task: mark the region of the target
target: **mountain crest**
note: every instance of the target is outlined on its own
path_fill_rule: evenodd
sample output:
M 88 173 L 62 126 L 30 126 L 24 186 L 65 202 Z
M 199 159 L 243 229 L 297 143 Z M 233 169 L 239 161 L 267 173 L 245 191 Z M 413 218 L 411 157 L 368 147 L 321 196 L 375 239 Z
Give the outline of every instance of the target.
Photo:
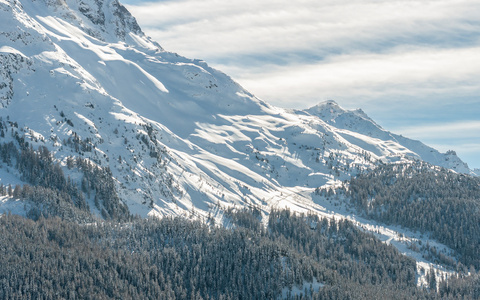
M 93 32 L 94 36 L 105 39 L 106 36 L 114 34 L 113 35 L 123 41 L 124 41 L 129 33 L 140 35 L 144 35 L 136 20 L 125 7 L 116 0 L 68 0 L 69 7 L 79 12 L 91 22 L 93 30 L 99 30 L 106 34 L 100 34 L 97 32 Z
M 330 120 L 334 121 L 336 117 L 346 112 L 346 110 L 339 106 L 338 103 L 333 100 L 329 100 L 322 102 L 306 110 L 306 112 L 311 113 L 309 114 L 315 115 L 326 121 Z
M 66 22 L 80 29 L 88 35 L 104 42 L 117 42 L 121 41 L 129 44 L 133 41 L 138 40 L 133 36 L 145 36 L 136 20 L 124 6 L 116 0 L 34 0 L 31 2 L 22 2 L 26 11 L 35 11 L 41 20 L 46 18 L 47 20 L 53 17 Z M 18 1 L 8 0 L 8 5 L 13 6 L 17 5 Z M 162 50 L 158 44 L 154 43 L 156 47 Z
M 372 120 L 362 109 L 348 110 L 341 107 L 338 103 L 333 100 L 327 100 L 316 105 L 310 108 L 305 110 L 305 112 L 318 117 L 329 124 L 342 127 L 346 125 L 347 121 L 354 122 L 359 123 L 357 122 L 367 123 L 372 127 L 382 128 Z M 351 123 L 349 127 L 355 125 L 359 125 Z

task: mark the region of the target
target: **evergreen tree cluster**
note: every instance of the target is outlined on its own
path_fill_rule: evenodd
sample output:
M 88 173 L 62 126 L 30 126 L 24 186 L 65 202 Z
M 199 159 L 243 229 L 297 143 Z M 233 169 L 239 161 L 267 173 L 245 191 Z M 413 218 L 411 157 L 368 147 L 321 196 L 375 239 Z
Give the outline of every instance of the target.
M 93 191 L 96 205 L 106 219 L 127 220 L 131 217 L 127 206 L 123 204 L 117 194 L 111 171 L 108 167 L 98 167 L 86 159 L 79 157 L 77 159 L 67 158 L 67 165 L 69 169 L 76 168 L 84 175 L 80 186 L 65 175 L 59 163 L 54 161 L 53 156 L 45 146 L 41 146 L 36 150 L 20 139 L 18 148 L 14 142 L 0 143 L 0 154 L 1 162 L 7 166 L 15 168 L 21 174 L 21 179 L 29 183 L 23 186 L 17 185 L 13 187 L 0 185 L 0 194 L 28 200 L 35 204 L 27 213 L 30 217 L 37 218 L 41 215 L 46 217 L 55 215 L 65 219 L 80 221 L 91 219 L 89 207 L 85 199 L 86 194 L 88 198 Z
M 287 211 L 271 211 L 268 228 L 254 229 L 244 219 L 258 219 L 254 211 L 251 218 L 246 217 L 248 211 L 242 211 L 236 222 L 232 230 L 180 218 L 168 218 L 147 220 L 137 219 L 127 223 L 106 222 L 81 225 L 55 217 L 46 219 L 41 217 L 35 221 L 12 215 L 0 215 L 0 299 L 254 299 L 357 299 L 385 298 L 390 299 L 436 299 L 439 294 L 415 287 L 415 262 L 403 256 L 391 246 L 383 244 L 370 235 L 362 232 L 347 221 L 331 221 L 311 216 L 295 215 Z M 299 295 L 289 291 L 292 286 L 307 286 Z M 323 287 L 308 286 L 316 280 L 321 283 Z M 456 290 L 444 295 L 452 297 L 456 296 Z
M 399 254 L 396 248 L 384 244 L 372 235 L 360 231 L 350 222 L 346 220 L 337 221 L 324 219 L 319 220 L 317 215 L 311 215 L 307 217 L 308 223 L 304 218 L 293 216 L 287 209 L 283 211 L 271 211 L 269 219 L 269 229 L 276 240 L 286 239 L 288 243 L 303 255 L 314 258 L 335 271 L 342 276 L 362 285 L 367 284 L 381 284 L 386 286 L 391 285 L 397 288 L 407 288 L 416 285 L 416 263 L 414 259 Z
M 7 186 L 0 184 L 0 194 L 31 201 L 32 206 L 27 211 L 28 216 L 35 219 L 42 215 L 46 217 L 56 215 L 65 219 L 78 221 L 91 219 L 90 210 L 83 194 L 74 182 L 65 176 L 59 163 L 55 163 L 52 155 L 45 146 L 40 146 L 36 151 L 26 143 L 19 143 L 20 149 L 16 146 L 14 142 L 0 144 L 0 152 L 1 162 L 7 166 L 15 168 L 20 174 L 21 179 L 29 183 L 22 186 L 17 184 L 13 189 L 11 185 Z
M 456 297 L 458 299 L 480 299 L 480 276 L 477 272 L 476 274 L 471 274 L 471 276 L 461 276 L 463 277 L 456 276 L 452 277 L 445 281 L 440 282 L 439 287 L 439 295 L 443 298 L 452 298 Z
M 121 201 L 116 191 L 115 182 L 114 184 L 113 176 L 109 167 L 100 167 L 93 164 L 88 160 L 78 157 L 75 161 L 75 166 L 83 173 L 83 177 L 81 185 L 83 192 L 89 195 L 93 192 L 95 193 L 94 200 L 95 206 L 100 210 L 103 217 L 107 219 L 124 220 L 128 220 L 130 217 L 130 213 L 127 206 Z
M 16 159 L 16 169 L 20 171 L 22 180 L 29 182 L 32 186 L 40 186 L 54 190 L 56 190 L 70 196 L 77 207 L 81 209 L 86 209 L 88 208 L 83 195 L 79 190 L 74 182 L 65 176 L 59 163 L 54 163 L 53 156 L 45 146 L 41 146 L 35 151 L 30 145 L 30 147 L 23 149 L 15 155 Z
M 480 269 L 480 179 L 432 166 L 422 162 L 417 162 L 412 164 L 398 165 L 383 165 L 368 173 L 360 175 L 350 180 L 347 193 L 353 204 L 371 218 L 390 224 L 402 225 L 408 228 L 431 234 L 433 238 L 448 246 L 456 252 L 461 263 L 468 266 L 473 265 L 476 269 Z

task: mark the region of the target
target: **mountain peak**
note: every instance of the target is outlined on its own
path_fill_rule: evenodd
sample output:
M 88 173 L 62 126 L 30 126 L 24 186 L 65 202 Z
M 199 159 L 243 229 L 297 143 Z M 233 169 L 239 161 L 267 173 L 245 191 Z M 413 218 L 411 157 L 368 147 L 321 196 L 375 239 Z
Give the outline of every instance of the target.
M 358 121 L 362 120 L 372 124 L 380 128 L 380 126 L 373 121 L 363 110 L 359 108 L 354 110 L 348 110 L 341 107 L 338 103 L 333 100 L 327 100 L 305 110 L 304 111 L 310 114 L 318 117 L 324 121 L 330 124 L 337 124 L 341 120 L 346 119 L 350 119 L 352 122 L 355 118 Z
M 317 104 L 316 106 L 330 106 L 339 107 L 338 103 L 334 100 L 331 99 L 327 100 L 326 100 Z
M 106 33 L 112 34 L 121 39 L 119 40 L 125 41 L 126 36 L 131 33 L 144 35 L 136 20 L 125 7 L 116 0 L 70 0 L 69 3 L 70 8 L 78 10 L 81 14 L 87 18 L 91 23 L 95 27 Z
M 305 110 L 305 112 L 309 113 L 309 114 L 317 116 L 328 123 L 332 122 L 334 123 L 336 118 L 340 115 L 346 112 L 346 110 L 341 107 L 333 100 L 327 100 Z
M 21 1 L 21 9 L 31 16 L 35 15 L 40 18 L 42 24 L 42 20 L 46 20 L 50 25 L 54 25 L 54 21 L 59 22 L 61 27 L 66 23 L 79 29 L 89 36 L 104 42 L 116 43 L 120 41 L 129 44 L 136 44 L 138 37 L 143 37 L 145 36 L 136 20 L 124 6 L 117 0 L 37 0 L 30 2 Z M 62 31 L 55 30 L 59 28 L 58 24 L 52 28 L 56 34 L 62 34 Z M 17 5 L 17 2 L 6 2 L 11 7 Z M 163 49 L 156 43 L 150 41 L 156 48 Z
M 333 108 L 341 109 L 343 110 L 336 101 L 332 100 L 325 100 L 309 108 L 310 109 L 316 109 Z

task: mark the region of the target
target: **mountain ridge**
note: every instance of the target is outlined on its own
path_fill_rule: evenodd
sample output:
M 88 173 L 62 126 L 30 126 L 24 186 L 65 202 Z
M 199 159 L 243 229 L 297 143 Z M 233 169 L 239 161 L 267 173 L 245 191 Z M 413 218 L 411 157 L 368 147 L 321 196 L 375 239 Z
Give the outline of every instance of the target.
M 433 148 L 427 146 L 420 141 L 410 139 L 400 135 L 391 132 L 384 129 L 373 120 L 361 109 L 349 110 L 342 109 L 334 100 L 327 100 L 316 105 L 304 111 L 320 117 L 328 123 L 335 126 L 340 129 L 345 129 L 365 135 L 373 138 L 377 138 L 383 140 L 391 140 L 398 143 L 412 151 L 413 156 L 417 159 L 423 160 L 432 164 L 456 170 L 457 172 L 475 175 L 475 173 L 458 157 L 454 151 L 448 151 L 445 153 L 440 153 L 437 151 L 432 151 Z M 423 155 L 415 155 L 415 153 L 423 153 Z M 444 159 L 444 163 L 438 162 Z

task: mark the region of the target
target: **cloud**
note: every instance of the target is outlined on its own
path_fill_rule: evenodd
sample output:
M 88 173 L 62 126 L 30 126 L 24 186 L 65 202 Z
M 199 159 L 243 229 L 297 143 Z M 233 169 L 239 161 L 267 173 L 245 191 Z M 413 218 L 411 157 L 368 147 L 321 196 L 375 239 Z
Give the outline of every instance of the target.
M 430 146 L 442 152 L 445 152 L 449 150 L 456 149 L 458 149 L 454 151 L 462 158 L 472 156 L 472 157 L 477 156 L 480 151 L 480 143 L 470 143 L 466 142 L 468 143 L 454 143 L 456 144 L 450 143 L 429 143 L 429 147 Z M 470 165 L 470 167 L 475 168 L 480 168 L 480 165 L 478 161 L 479 160 L 475 160 L 475 164 L 474 165 Z
M 375 49 L 379 50 L 401 43 L 443 44 L 452 42 L 453 35 L 456 44 L 469 44 L 473 32 L 478 37 L 480 4 L 474 1 L 325 1 L 305 0 L 301 1 L 247 0 L 241 1 L 190 0 L 186 1 L 164 1 L 139 5 L 129 5 L 128 7 L 140 21 L 145 30 L 167 49 L 180 52 L 186 55 L 199 55 L 206 59 L 222 57 L 264 53 L 316 52 L 317 56 L 327 56 L 337 53 L 350 52 L 352 48 L 368 50 Z
M 260 98 L 266 96 L 287 106 L 292 98 L 297 100 L 289 106 L 309 106 L 315 104 L 320 99 L 350 99 L 354 101 L 360 98 L 378 99 L 399 95 L 412 97 L 427 94 L 431 96 L 448 94 L 463 95 L 480 94 L 480 47 L 457 49 L 433 49 L 429 48 L 411 49 L 396 49 L 388 53 L 378 53 L 339 55 L 330 59 L 312 64 L 306 64 L 291 66 L 277 66 L 273 65 L 246 71 L 237 70 L 239 82 L 249 89 L 255 91 Z M 438 101 L 438 97 L 432 97 L 431 102 Z

